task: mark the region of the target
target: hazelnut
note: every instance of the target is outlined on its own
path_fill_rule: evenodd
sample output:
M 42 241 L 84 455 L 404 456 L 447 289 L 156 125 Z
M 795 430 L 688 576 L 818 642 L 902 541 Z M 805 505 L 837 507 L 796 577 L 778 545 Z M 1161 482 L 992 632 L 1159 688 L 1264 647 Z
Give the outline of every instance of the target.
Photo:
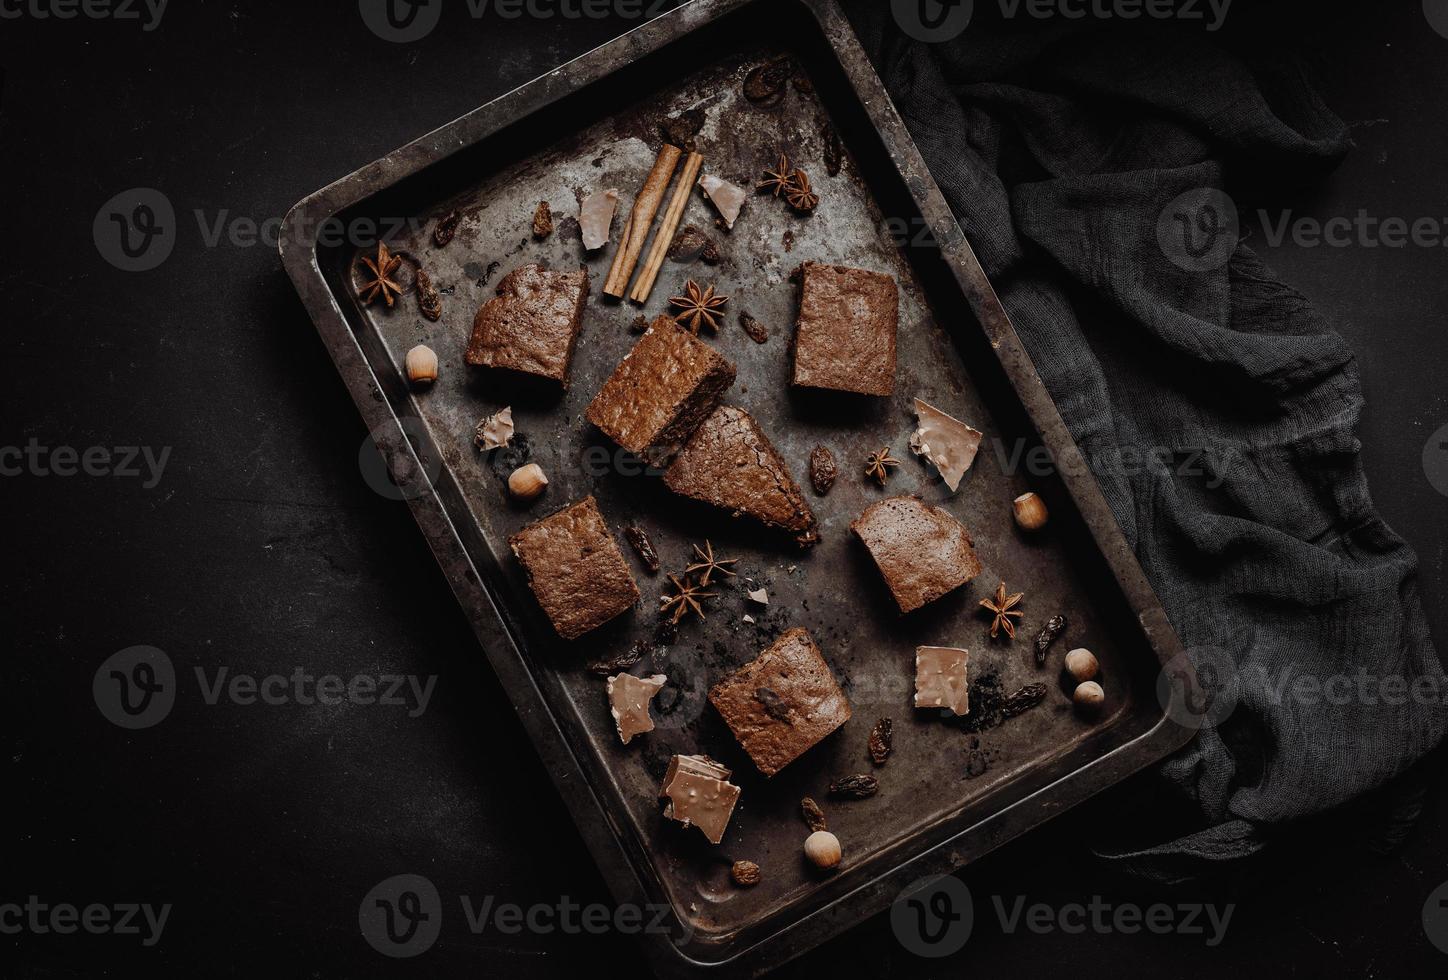
M 1045 504 L 1035 492 L 1029 492 L 1014 499 L 1014 514 L 1017 524 L 1026 531 L 1037 531 L 1046 525 L 1049 519 L 1049 514 Z
M 1067 672 L 1078 684 L 1093 680 L 1099 673 L 1099 663 L 1097 659 L 1089 650 L 1082 648 L 1070 650 L 1064 659 L 1064 665 Z
M 804 854 L 816 866 L 822 869 L 829 869 L 838 865 L 842 857 L 841 844 L 835 835 L 827 831 L 818 831 L 811 834 L 804 843 Z
M 508 479 L 508 489 L 513 498 L 521 502 L 529 502 L 535 500 L 544 492 L 549 482 L 542 468 L 537 463 L 530 463 L 514 471 Z
M 1104 703 L 1105 699 L 1104 691 L 1100 684 L 1093 681 L 1088 681 L 1079 685 L 1074 692 L 1073 701 L 1078 708 L 1085 712 L 1093 713 L 1099 710 Z
M 437 355 L 433 350 L 425 345 L 418 345 L 408 352 L 405 359 L 405 367 L 407 376 L 410 382 L 417 385 L 430 385 L 438 379 L 439 364 Z

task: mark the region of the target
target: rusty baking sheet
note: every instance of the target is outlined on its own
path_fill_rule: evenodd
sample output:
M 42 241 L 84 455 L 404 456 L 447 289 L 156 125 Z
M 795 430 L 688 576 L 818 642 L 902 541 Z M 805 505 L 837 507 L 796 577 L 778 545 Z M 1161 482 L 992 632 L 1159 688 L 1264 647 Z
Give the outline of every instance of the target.
M 644 936 L 656 968 L 668 974 L 706 968 L 748 973 L 770 968 L 888 905 L 908 882 L 957 868 L 1180 746 L 1190 734 L 1162 708 L 1155 688 L 1163 667 L 1180 654 L 1177 642 L 1089 473 L 1034 476 L 1009 462 L 1039 446 L 1070 459 L 1072 442 L 922 161 L 833 0 L 696 0 L 316 193 L 290 214 L 282 248 L 285 263 L 406 498 L 620 903 L 669 905 L 668 929 Z M 811 551 L 674 497 L 584 420 L 583 409 L 636 339 L 631 321 L 662 312 L 689 277 L 732 297 L 715 344 L 740 370 L 726 403 L 747 407 L 771 436 L 815 508 L 823 540 Z M 658 645 L 656 609 L 666 579 L 648 574 L 624 545 L 644 597 L 640 609 L 571 646 L 554 638 L 505 542 L 525 524 L 592 493 L 613 529 L 645 527 L 668 570 L 682 571 L 694 542 L 741 560 L 703 622 L 685 621 L 674 642 Z M 807 219 L 767 195 L 752 196 L 732 233 L 717 225 L 710 202 L 695 192 L 684 217 L 718 244 L 721 262 L 668 261 L 646 307 L 604 300 L 601 294 L 626 211 L 656 155 L 664 128 L 685 120 L 710 172 L 749 187 L 782 151 L 810 172 L 822 203 Z M 893 399 L 792 392 L 788 356 L 799 292 L 789 274 L 806 259 L 889 272 L 900 284 L 899 370 Z M 761 778 L 705 700 L 708 687 L 795 625 L 810 629 L 852 701 L 854 719 L 772 780 Z M 508 270 L 535 260 L 556 269 L 587 266 L 594 281 L 567 393 L 552 395 L 469 370 L 462 360 L 474 313 Z M 985 571 L 973 584 L 903 619 L 848 525 L 874 499 L 909 491 L 945 508 L 972 529 Z M 1049 686 L 1043 705 L 978 734 L 911 706 L 916 645 L 968 646 L 973 683 L 1007 692 L 1037 681 Z M 329 217 L 410 220 L 390 246 L 419 260 L 442 293 L 442 320 L 426 321 L 411 294 L 392 310 L 355 301 L 356 249 L 319 243 L 314 231 Z M 657 792 L 670 756 L 704 752 L 731 766 L 744 795 L 720 847 L 662 818 Z M 652 649 L 634 672 L 667 673 L 671 683 L 655 704 L 658 730 L 620 746 L 600 679 L 586 667 L 642 643 Z M 916 396 L 977 427 L 987 436 L 977 463 L 955 495 L 908 448 Z M 1094 725 L 1074 713 L 1059 671 L 1065 651 L 1084 644 L 1099 656 L 1109 697 Z M 809 794 L 822 802 L 847 855 L 840 871 L 823 877 L 804 863 L 799 800 Z M 611 186 L 622 194 L 611 247 L 585 256 L 576 219 L 581 195 Z M 977 603 L 1001 581 L 1027 594 L 1021 640 L 993 643 Z M 539 462 L 552 481 L 543 500 L 526 509 L 508 502 L 505 479 L 522 462 Z M 511 450 L 481 454 L 472 442 L 477 422 L 511 404 L 519 437 Z M 432 390 L 412 392 L 401 374 L 406 350 L 425 342 L 440 354 L 441 378 Z M 774 102 L 750 102 L 742 85 L 751 69 L 787 58 L 792 78 Z M 1028 537 L 1012 524 L 1012 499 L 1030 489 L 1043 494 L 1054 513 L 1048 532 Z M 832 449 L 842 473 L 824 498 L 808 491 L 808 457 L 817 444 Z M 880 779 L 879 795 L 856 802 L 825 799 L 832 778 L 871 771 Z M 1036 667 L 1029 638 L 1056 613 L 1071 620 L 1046 669 Z M 865 455 L 887 445 L 903 462 L 885 491 L 863 477 Z M 882 769 L 871 766 L 866 738 L 879 717 L 894 719 L 894 754 Z M 731 861 L 758 862 L 764 880 L 748 890 L 730 883 Z M 558 227 L 544 240 L 531 234 L 533 211 L 548 200 Z M 443 248 L 431 239 L 437 221 L 458 211 L 457 237 Z M 758 344 L 737 321 L 744 311 L 769 329 Z M 768 590 L 767 607 L 748 600 L 748 588 Z M 839 139 L 838 173 L 827 164 Z

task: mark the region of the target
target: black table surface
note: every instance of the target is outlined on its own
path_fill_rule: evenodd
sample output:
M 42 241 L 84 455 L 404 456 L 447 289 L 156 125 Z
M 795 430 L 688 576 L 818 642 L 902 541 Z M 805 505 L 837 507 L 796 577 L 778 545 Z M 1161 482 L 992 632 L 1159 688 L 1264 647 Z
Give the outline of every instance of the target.
M 10 830 L 0 887 L 0 941 L 7 975 L 366 976 L 381 974 L 563 976 L 635 957 L 633 939 L 617 934 L 472 931 L 454 906 L 436 945 L 418 960 L 386 960 L 362 939 L 357 908 L 370 887 L 399 872 L 426 875 L 444 895 L 527 905 L 608 902 L 608 894 L 405 507 L 375 494 L 358 473 L 365 431 L 269 243 L 207 239 L 216 223 L 277 218 L 304 194 L 638 24 L 633 5 L 544 4 L 554 17 L 470 17 L 449 3 L 440 29 L 416 44 L 391 44 L 369 33 L 354 2 L 175 4 L 154 31 L 128 20 L 35 18 L 35 5 L 3 4 L 22 19 L 0 19 L 0 156 L 7 339 L 0 446 L 169 448 L 163 477 L 25 475 L 0 478 L 5 523 L 2 628 L 8 642 L 6 801 Z M 980 911 L 992 896 L 1013 902 L 1212 903 L 1235 911 L 1220 945 L 1199 936 L 1011 931 L 984 914 L 963 952 L 939 961 L 905 951 L 882 915 L 785 967 L 780 975 L 962 976 L 1067 970 L 1078 976 L 1440 976 L 1448 962 L 1424 934 L 1424 900 L 1448 878 L 1448 811 L 1439 755 L 1423 765 L 1424 817 L 1399 843 L 1365 812 L 1295 831 L 1267 859 L 1211 883 L 1156 890 L 1104 873 L 1090 849 L 1165 825 L 1171 816 L 1146 773 L 963 873 Z M 1359 433 L 1378 508 L 1422 557 L 1421 589 L 1438 637 L 1444 636 L 1448 502 L 1426 478 L 1424 445 L 1448 420 L 1445 254 L 1442 248 L 1273 245 L 1258 230 L 1251 241 L 1277 270 L 1326 309 L 1355 346 L 1369 403 Z M 1448 144 L 1448 44 L 1413 3 L 1291 20 L 1282 37 L 1318 70 L 1328 103 L 1350 123 L 1358 146 L 1336 172 L 1296 188 L 1271 214 L 1323 219 L 1359 213 L 1448 221 L 1442 181 Z M 130 733 L 105 720 L 92 697 L 92 676 L 109 655 L 137 644 L 162 648 L 179 667 L 253 675 L 407 675 L 437 678 L 425 712 L 381 705 L 251 705 L 184 697 L 160 726 Z M 160 269 L 130 274 L 107 265 L 91 241 L 101 203 L 132 186 L 161 189 L 178 211 L 178 245 Z M 131 935 L 13 931 L 4 904 L 171 903 L 159 943 Z

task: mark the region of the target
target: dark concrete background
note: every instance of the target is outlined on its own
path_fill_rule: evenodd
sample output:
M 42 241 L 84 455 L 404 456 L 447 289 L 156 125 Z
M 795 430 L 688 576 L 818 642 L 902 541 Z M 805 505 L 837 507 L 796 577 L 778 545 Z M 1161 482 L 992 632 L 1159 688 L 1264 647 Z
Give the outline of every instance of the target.
M 6 559 L 0 625 L 10 642 L 5 806 L 12 829 L 0 878 L 0 901 L 174 903 L 162 941 L 148 950 L 135 937 L 0 935 L 7 976 L 94 976 L 137 969 L 174 976 L 564 975 L 634 955 L 627 937 L 468 933 L 455 896 L 528 904 L 608 901 L 605 891 L 403 504 L 383 500 L 360 479 L 357 458 L 365 433 L 271 247 L 207 246 L 192 213 L 267 220 L 313 189 L 636 25 L 630 18 L 470 19 L 450 4 L 441 28 L 416 46 L 387 44 L 367 32 L 353 3 L 209 2 L 175 5 L 155 32 L 131 22 L 0 20 L 0 157 L 6 335 L 0 445 L 171 447 L 167 470 L 153 489 L 127 477 L 0 478 Z M 1448 803 L 1439 756 L 1417 775 L 1425 816 L 1398 847 L 1372 805 L 1291 834 L 1274 856 L 1211 884 L 1155 891 L 1105 875 L 1088 848 L 1175 817 L 1144 775 L 965 873 L 980 909 L 991 894 L 1059 904 L 1082 899 L 1237 903 L 1225 943 L 1209 949 L 1198 936 L 1008 935 L 987 915 L 959 956 L 935 963 L 905 953 L 879 917 L 796 963 L 780 975 L 955 976 L 1069 970 L 1078 976 L 1400 976 L 1441 974 L 1448 960 L 1424 938 L 1423 902 L 1448 876 Z M 1270 246 L 1252 239 L 1281 273 L 1332 313 L 1357 350 L 1369 404 L 1360 435 L 1378 506 L 1422 556 L 1422 594 L 1442 638 L 1448 503 L 1424 477 L 1423 444 L 1448 418 L 1442 375 L 1448 352 L 1440 317 L 1448 297 L 1443 249 Z M 1282 37 L 1319 71 L 1328 103 L 1352 124 L 1359 147 L 1334 174 L 1308 182 L 1277 204 L 1320 219 L 1357 213 L 1448 221 L 1444 194 L 1448 43 L 1410 2 L 1390 9 L 1281 18 Z M 101 717 L 91 696 L 91 675 L 111 653 L 139 643 L 162 647 L 182 670 L 436 675 L 436 693 L 420 718 L 399 707 L 208 705 L 191 684 L 161 726 L 127 734 Z M 451 908 L 439 944 L 418 961 L 386 961 L 361 940 L 356 909 L 368 888 L 400 871 L 429 876 Z M 163 189 L 181 216 L 179 245 L 161 269 L 130 275 L 105 264 L 92 245 L 91 222 L 103 201 L 135 185 Z

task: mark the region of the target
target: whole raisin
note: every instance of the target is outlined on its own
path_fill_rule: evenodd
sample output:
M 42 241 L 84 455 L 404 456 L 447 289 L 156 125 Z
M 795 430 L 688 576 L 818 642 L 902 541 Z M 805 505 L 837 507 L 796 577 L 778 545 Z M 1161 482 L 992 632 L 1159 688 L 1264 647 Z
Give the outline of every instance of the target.
M 818 804 L 810 797 L 804 797 L 801 801 L 801 811 L 804 821 L 812 832 L 826 831 L 828 828 L 825 816 Z
M 751 887 L 759 883 L 762 877 L 760 868 L 756 863 L 746 860 L 741 860 L 734 863 L 731 870 L 731 875 L 735 883 L 742 887 Z
M 869 736 L 868 747 L 870 756 L 875 765 L 883 765 L 891 754 L 893 738 L 893 723 L 891 718 L 882 718 L 877 721 Z
M 1063 615 L 1058 614 L 1050 619 L 1041 629 L 1035 638 L 1034 645 L 1037 667 L 1044 666 L 1050 645 L 1068 628 L 1068 619 Z
M 849 799 L 864 799 L 875 795 L 878 791 L 878 781 L 874 776 L 866 775 L 853 775 L 832 781 L 829 787 L 829 795 L 836 798 Z
M 820 445 L 815 447 L 810 456 L 810 467 L 811 481 L 816 493 L 822 496 L 828 494 L 838 476 L 838 469 L 832 453 L 827 447 Z

